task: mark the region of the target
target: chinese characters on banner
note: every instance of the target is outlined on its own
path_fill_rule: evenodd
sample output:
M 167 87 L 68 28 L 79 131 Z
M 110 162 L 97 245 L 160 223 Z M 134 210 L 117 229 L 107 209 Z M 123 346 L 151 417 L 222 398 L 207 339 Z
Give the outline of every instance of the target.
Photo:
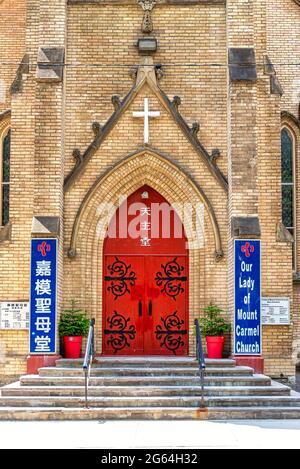
M 261 347 L 261 246 L 259 240 L 235 240 L 235 308 L 234 341 L 234 355 L 261 355 L 262 352 Z
M 56 309 L 57 265 L 57 239 L 33 239 L 31 242 L 31 274 L 30 297 L 30 353 L 37 354 L 50 354 L 56 352 Z

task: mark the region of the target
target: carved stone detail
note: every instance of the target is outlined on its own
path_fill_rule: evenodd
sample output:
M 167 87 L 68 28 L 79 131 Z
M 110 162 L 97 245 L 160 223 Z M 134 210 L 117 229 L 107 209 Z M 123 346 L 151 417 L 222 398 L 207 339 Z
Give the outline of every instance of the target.
M 219 149 L 217 148 L 215 149 L 213 149 L 210 157 L 211 162 L 215 165 L 216 164 L 216 160 L 221 156 L 221 153 Z
M 191 129 L 191 133 L 196 139 L 197 137 L 197 135 L 200 129 L 200 125 L 197 121 L 193 123 Z
M 75 160 L 75 165 L 73 170 L 82 164 L 84 160 L 85 154 L 82 154 L 80 150 L 80 149 L 77 148 L 73 150 L 72 155 Z M 101 125 L 97 122 L 93 122 L 92 126 L 92 130 L 96 139 L 98 138 L 101 133 L 102 129 Z
M 102 128 L 100 124 L 101 123 L 95 122 L 93 122 L 92 127 L 93 132 L 96 138 L 97 137 L 100 135 Z
M 217 250 L 219 251 L 215 251 L 215 258 L 216 262 L 218 262 L 222 260 L 224 256 L 224 254 L 223 250 Z
M 76 250 L 71 248 L 68 250 L 68 256 L 71 260 L 72 259 L 76 257 Z
M 133 79 L 131 80 L 136 81 L 137 76 L 138 72 L 138 67 L 136 66 L 134 66 L 129 69 L 129 76 Z
M 156 77 L 158 81 L 164 76 L 164 72 L 161 66 L 160 65 L 156 65 L 158 66 L 155 66 L 155 69 Z
M 142 32 L 147 33 L 151 33 L 153 30 L 153 25 L 151 15 L 152 14 L 148 11 L 146 11 L 144 15 L 142 25 L 142 29 L 141 27 Z
M 156 4 L 156 0 L 139 0 L 138 3 L 142 8 L 145 13 L 143 19 L 141 27 L 141 31 L 144 33 L 151 33 L 153 30 L 153 24 L 151 16 L 151 12 L 154 7 Z
M 74 149 L 72 155 L 74 157 L 75 161 L 75 166 L 79 166 L 82 163 L 83 159 L 83 155 L 82 155 L 80 150 L 77 148 L 78 149 Z
M 113 105 L 115 110 L 116 111 L 121 108 L 121 100 L 119 96 L 117 95 L 113 95 L 111 99 Z
M 174 96 L 172 102 L 173 105 L 176 110 L 178 111 L 178 109 L 181 104 L 181 98 L 178 96 Z

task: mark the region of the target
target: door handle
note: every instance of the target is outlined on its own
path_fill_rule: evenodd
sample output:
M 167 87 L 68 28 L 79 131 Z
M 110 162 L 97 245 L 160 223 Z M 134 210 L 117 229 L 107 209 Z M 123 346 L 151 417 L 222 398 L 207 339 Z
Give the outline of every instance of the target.
M 142 317 L 142 301 L 139 301 L 138 306 L 138 313 L 139 317 Z
M 152 315 L 152 300 L 150 300 L 148 306 L 148 313 L 151 318 Z

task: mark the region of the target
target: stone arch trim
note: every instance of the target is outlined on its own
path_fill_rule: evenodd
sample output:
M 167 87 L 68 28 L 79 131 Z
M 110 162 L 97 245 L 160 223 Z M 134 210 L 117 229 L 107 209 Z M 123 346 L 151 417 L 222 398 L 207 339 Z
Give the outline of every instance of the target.
M 82 225 L 89 219 L 89 213 L 96 211 L 91 208 L 95 194 L 102 188 L 107 187 L 107 196 L 102 199 L 103 202 L 117 202 L 118 196 L 122 190 L 125 193 L 136 190 L 142 185 L 147 183 L 162 194 L 170 203 L 177 202 L 171 199 L 173 191 L 181 200 L 202 202 L 207 212 L 213 233 L 215 248 L 215 256 L 216 260 L 220 260 L 223 256 L 222 242 L 217 218 L 213 207 L 209 199 L 202 188 L 185 171 L 172 161 L 170 157 L 163 153 L 149 147 L 144 147 L 128 155 L 102 175 L 98 177 L 86 194 L 77 212 L 73 226 L 68 254 L 69 258 L 74 258 L 77 253 L 78 240 Z M 128 182 L 125 177 L 128 173 L 132 182 L 129 189 Z M 166 182 L 172 185 L 172 191 L 168 190 Z
M 0 113 L 0 137 L 4 136 L 3 135 L 9 127 L 11 122 L 11 112 L 10 110 L 6 110 L 6 111 Z
M 291 113 L 287 111 L 282 111 L 281 114 L 281 127 L 287 126 L 288 127 L 295 133 L 299 133 L 300 129 L 300 120 Z

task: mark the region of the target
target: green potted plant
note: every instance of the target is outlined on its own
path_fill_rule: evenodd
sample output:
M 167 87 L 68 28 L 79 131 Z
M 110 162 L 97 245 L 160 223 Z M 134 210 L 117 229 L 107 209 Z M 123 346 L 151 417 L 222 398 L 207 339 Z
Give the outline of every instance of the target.
M 76 300 L 71 300 L 71 308 L 63 310 L 59 323 L 59 333 L 60 337 L 63 337 L 64 347 L 64 354 L 65 358 L 79 358 L 81 349 L 82 339 L 83 337 L 87 336 L 89 328 L 90 321 L 87 317 L 85 311 L 77 307 L 77 303 Z
M 201 335 L 205 337 L 206 341 L 207 348 L 208 358 L 222 358 L 223 351 L 224 345 L 224 333 L 231 331 L 231 324 L 224 319 L 221 314 L 224 311 L 216 305 L 211 305 L 203 309 L 205 316 L 199 319 L 199 323 L 201 332 Z

